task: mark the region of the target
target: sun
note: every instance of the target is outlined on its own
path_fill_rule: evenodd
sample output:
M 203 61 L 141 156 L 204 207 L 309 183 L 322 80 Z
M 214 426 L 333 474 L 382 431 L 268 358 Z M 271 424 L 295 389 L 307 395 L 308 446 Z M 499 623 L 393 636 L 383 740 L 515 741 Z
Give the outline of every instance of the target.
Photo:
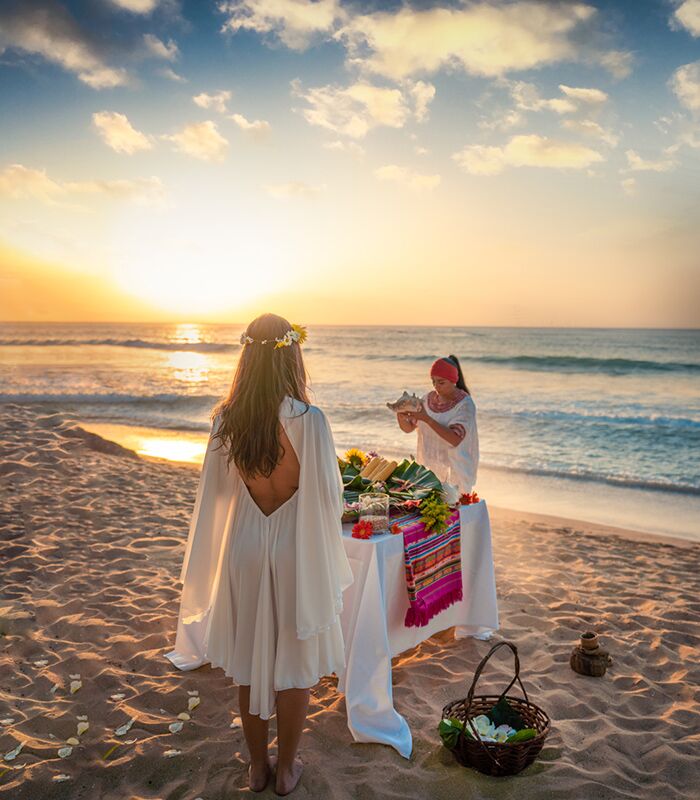
M 122 221 L 114 230 L 115 254 L 112 264 L 113 277 L 118 285 L 131 294 L 165 311 L 181 314 L 207 314 L 241 308 L 287 286 L 290 281 L 289 254 L 271 233 L 253 224 L 222 215 L 219 209 L 189 209 L 145 213 Z

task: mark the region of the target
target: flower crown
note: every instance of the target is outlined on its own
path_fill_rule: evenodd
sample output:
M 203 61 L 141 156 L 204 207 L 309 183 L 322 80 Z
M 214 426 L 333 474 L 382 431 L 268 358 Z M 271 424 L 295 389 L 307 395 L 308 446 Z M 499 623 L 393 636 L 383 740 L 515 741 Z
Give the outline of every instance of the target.
M 275 342 L 275 349 L 290 346 L 294 343 L 302 344 L 306 341 L 307 335 L 307 331 L 304 326 L 293 324 L 291 329 L 286 332 L 282 337 L 273 339 L 256 340 L 248 335 L 247 331 L 241 334 L 240 341 L 241 345 L 256 343 L 264 345 L 270 343 Z

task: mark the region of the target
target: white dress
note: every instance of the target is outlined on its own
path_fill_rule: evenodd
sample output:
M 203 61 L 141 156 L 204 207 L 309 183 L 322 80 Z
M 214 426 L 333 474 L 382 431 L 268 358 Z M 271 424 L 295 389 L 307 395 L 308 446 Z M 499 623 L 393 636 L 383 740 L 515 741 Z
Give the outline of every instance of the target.
M 200 481 L 182 572 L 183 588 L 175 649 L 166 655 L 179 669 L 192 669 L 208 662 L 223 669 L 237 684 L 250 686 L 250 712 L 267 720 L 275 711 L 275 692 L 292 688 L 310 688 L 324 675 L 342 672 L 345 665 L 344 645 L 340 622 L 342 592 L 353 580 L 342 542 L 342 485 L 330 429 L 322 411 L 288 398 L 280 408 L 280 418 L 300 464 L 299 487 L 293 496 L 271 514 L 264 515 L 252 498 L 233 463 L 227 471 L 224 448 L 216 449 L 211 440 L 220 420 L 215 418 Z
M 476 408 L 471 395 L 465 394 L 457 403 L 443 411 L 435 411 L 430 407 L 429 396 L 433 393 L 429 393 L 420 398 L 426 413 L 438 423 L 464 434 L 460 443 L 455 446 L 451 445 L 430 428 L 425 422 L 418 421 L 416 460 L 432 470 L 443 483 L 449 483 L 457 486 L 460 492 L 469 493 L 475 487 L 479 460 L 479 445 L 476 418 Z

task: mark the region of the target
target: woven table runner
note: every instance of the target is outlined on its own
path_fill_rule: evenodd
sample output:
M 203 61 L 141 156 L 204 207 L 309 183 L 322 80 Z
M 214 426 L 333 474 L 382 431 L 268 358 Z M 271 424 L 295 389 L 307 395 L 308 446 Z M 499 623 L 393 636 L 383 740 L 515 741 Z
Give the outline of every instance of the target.
M 460 518 L 458 508 L 449 517 L 445 533 L 427 532 L 418 514 L 413 513 L 391 518 L 392 525 L 397 523 L 403 533 L 406 582 L 410 604 L 404 621 L 405 627 L 421 627 L 427 625 L 432 618 L 454 603 L 463 600 L 460 540 Z

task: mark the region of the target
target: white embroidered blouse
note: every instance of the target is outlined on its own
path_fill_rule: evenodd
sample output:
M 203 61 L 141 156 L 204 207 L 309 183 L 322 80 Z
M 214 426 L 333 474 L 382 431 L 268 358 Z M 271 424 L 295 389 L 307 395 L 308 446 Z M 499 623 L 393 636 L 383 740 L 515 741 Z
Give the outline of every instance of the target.
M 419 421 L 417 429 L 417 461 L 432 470 L 443 483 L 449 483 L 457 486 L 460 492 L 468 493 L 472 491 L 476 482 L 479 458 L 479 447 L 475 405 L 472 396 L 459 389 L 459 395 L 455 400 L 444 402 L 434 390 L 420 398 L 426 413 L 438 423 L 455 431 L 461 436 L 461 440 L 456 446 L 452 446 L 434 431 L 424 422 Z

